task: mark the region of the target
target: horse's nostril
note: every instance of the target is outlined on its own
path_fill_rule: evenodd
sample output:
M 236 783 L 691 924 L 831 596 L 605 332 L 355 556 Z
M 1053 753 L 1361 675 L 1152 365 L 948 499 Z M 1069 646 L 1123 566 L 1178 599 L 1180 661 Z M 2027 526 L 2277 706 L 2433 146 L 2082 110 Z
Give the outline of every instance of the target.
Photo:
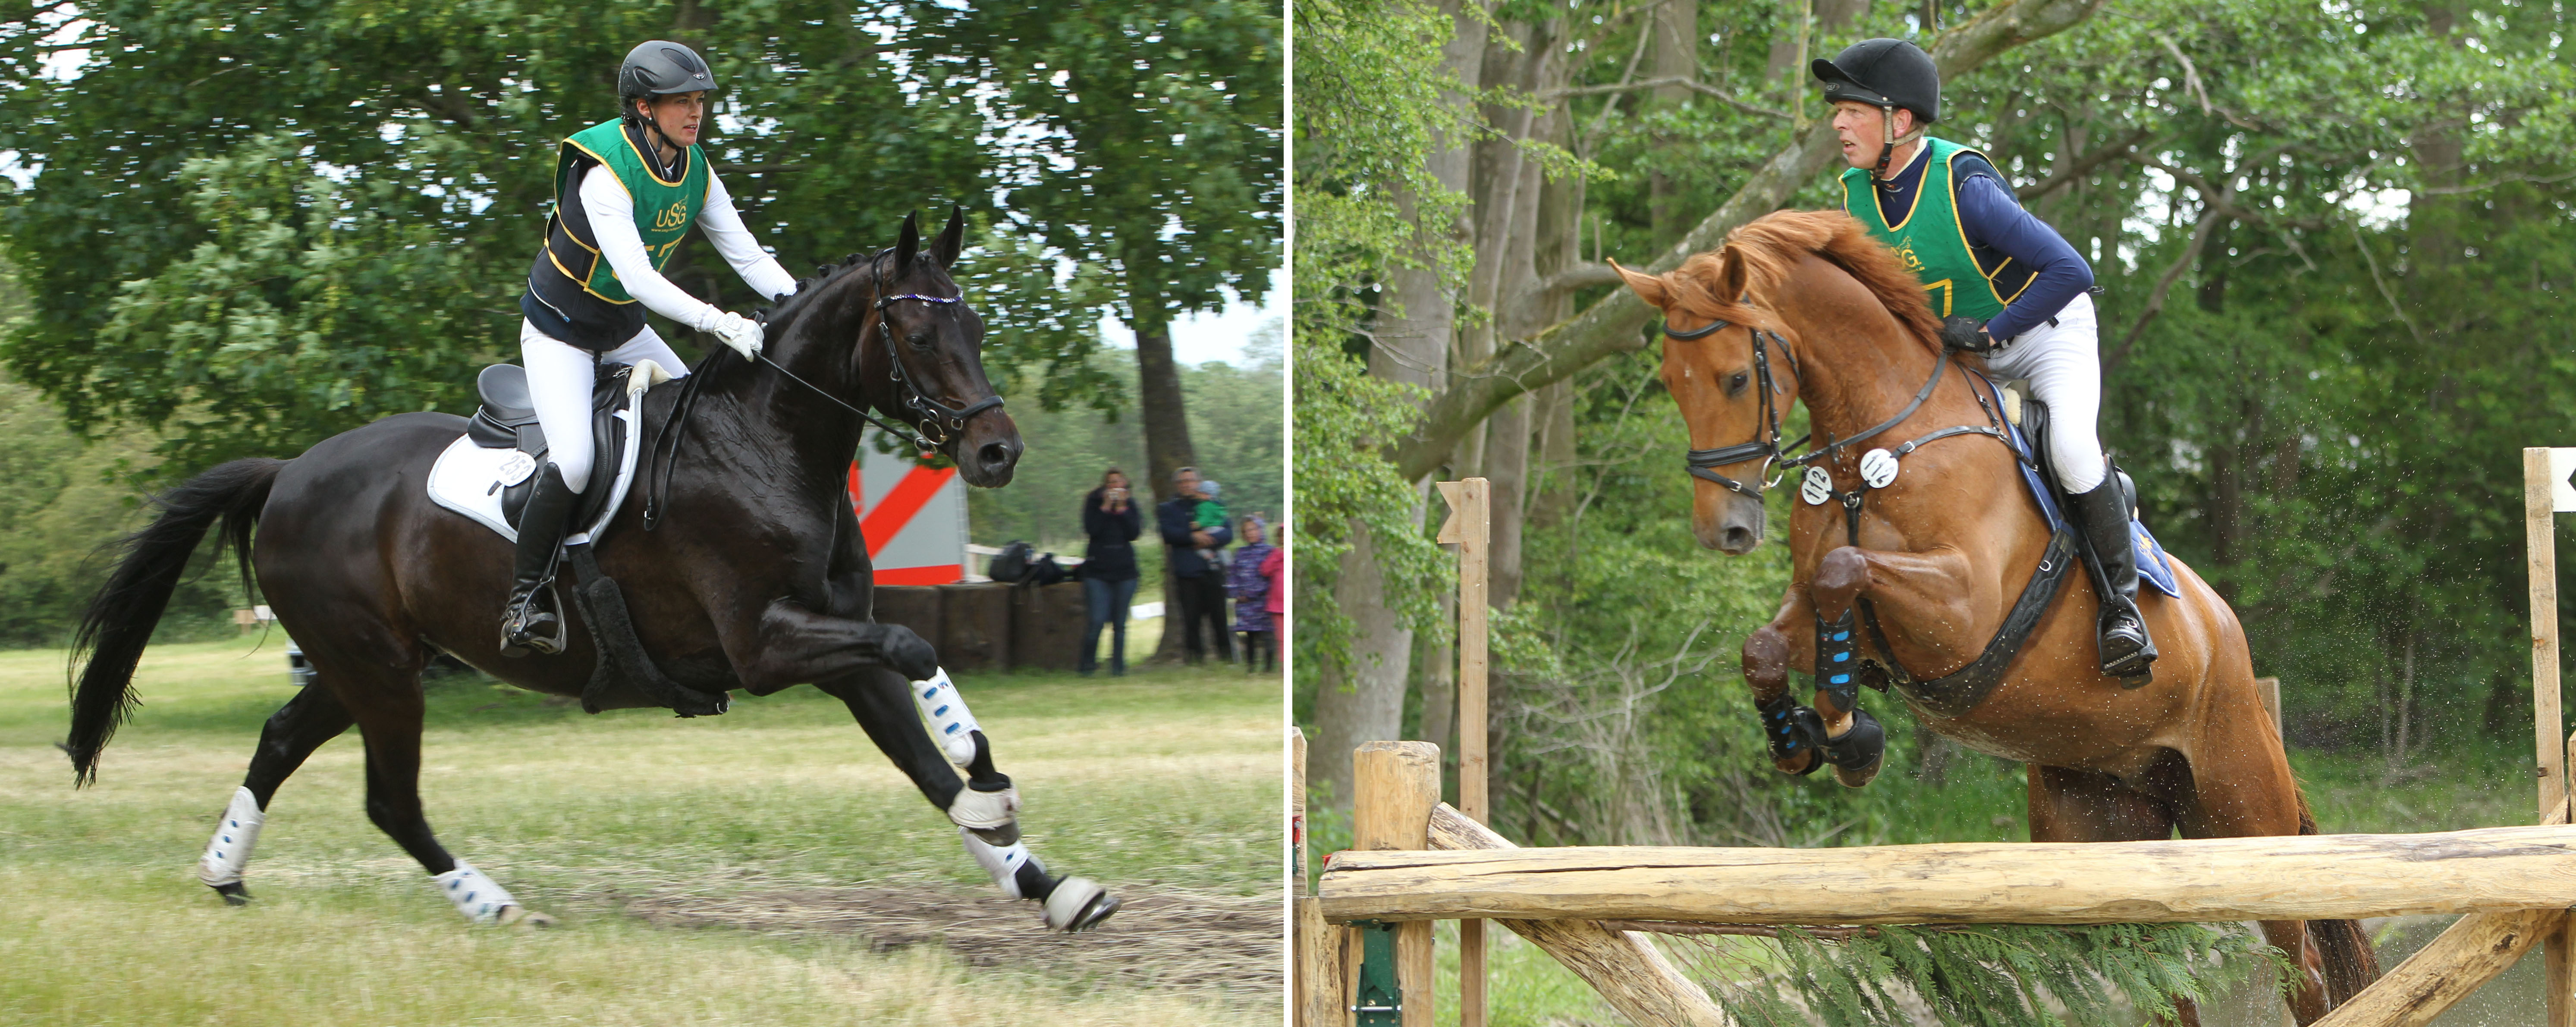
M 1748 529 L 1740 527 L 1728 527 L 1722 533 L 1722 540 L 1725 549 L 1737 551 L 1748 549 L 1752 546 L 1754 539 L 1753 533 Z
M 998 468 L 1010 462 L 1012 455 L 1011 447 L 1001 442 L 993 442 L 982 446 L 978 451 L 981 464 L 987 468 Z

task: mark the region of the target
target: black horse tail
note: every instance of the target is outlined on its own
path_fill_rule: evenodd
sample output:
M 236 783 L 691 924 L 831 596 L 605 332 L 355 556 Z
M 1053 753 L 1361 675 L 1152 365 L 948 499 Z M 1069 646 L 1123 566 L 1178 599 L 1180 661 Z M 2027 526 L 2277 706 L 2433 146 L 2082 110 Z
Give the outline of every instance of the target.
M 106 584 L 90 601 L 74 639 L 71 666 L 81 668 L 71 690 L 71 731 L 65 747 L 74 765 L 77 787 L 94 783 L 99 753 L 139 702 L 131 685 L 136 666 L 192 555 L 208 529 L 222 522 L 220 540 L 234 546 L 246 595 L 251 589 L 250 544 L 254 524 L 285 461 L 255 457 L 218 465 L 152 498 L 161 513 L 150 525 L 115 544 L 123 554 Z
M 2318 946 L 2322 959 L 2329 1001 L 2333 1007 L 2339 1007 L 2380 978 L 2382 972 L 2373 946 L 2358 920 L 2343 919 L 2308 921 L 2308 937 Z M 2299 834 L 2316 835 L 2319 831 L 2303 795 L 2299 799 Z

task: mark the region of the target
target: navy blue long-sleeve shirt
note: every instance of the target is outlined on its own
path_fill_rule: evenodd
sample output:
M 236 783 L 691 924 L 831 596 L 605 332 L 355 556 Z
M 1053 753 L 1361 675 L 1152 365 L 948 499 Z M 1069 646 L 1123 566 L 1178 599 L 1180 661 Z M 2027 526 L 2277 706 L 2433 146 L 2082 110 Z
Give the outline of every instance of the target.
M 2090 264 L 2052 228 L 2024 210 L 1996 168 L 1974 152 L 1955 155 L 1952 166 L 1960 224 L 1980 269 L 1995 278 L 1999 293 L 2012 299 L 1986 326 L 1997 341 L 2010 340 L 2052 317 L 2095 284 Z M 1916 157 L 1892 180 L 1893 188 L 1876 192 L 1882 214 L 1891 224 L 1907 215 L 1926 172 L 1928 147 L 1918 146 Z
M 1204 529 L 1193 529 L 1192 525 L 1199 500 L 1182 495 L 1156 506 L 1158 528 L 1169 550 L 1170 564 L 1175 577 L 1192 578 L 1211 573 L 1223 578 L 1224 568 L 1202 559 L 1191 536 L 1194 530 L 1205 530 L 1213 541 L 1212 549 L 1221 550 L 1232 542 L 1233 534 L 1230 528 L 1222 525 Z

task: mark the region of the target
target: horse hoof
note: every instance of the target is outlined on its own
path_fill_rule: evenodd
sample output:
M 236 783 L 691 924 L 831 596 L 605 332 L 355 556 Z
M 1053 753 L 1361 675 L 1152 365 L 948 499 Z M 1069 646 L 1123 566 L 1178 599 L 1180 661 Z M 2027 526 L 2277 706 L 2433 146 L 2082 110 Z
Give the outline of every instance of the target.
M 1793 757 L 1775 760 L 1775 766 L 1781 773 L 1793 776 L 1803 776 L 1813 773 L 1821 764 L 1820 753 L 1812 748 Z
M 1858 789 L 1869 784 L 1879 772 L 1883 764 L 1883 759 L 1874 758 L 1866 765 L 1856 769 L 1839 766 L 1833 767 L 1833 775 L 1837 782 L 1847 787 Z
M 210 886 L 221 896 L 227 905 L 238 907 L 247 905 L 251 897 L 243 883 L 238 881 L 225 884 Z
M 1116 912 L 1121 904 L 1119 900 L 1107 894 L 1103 887 L 1088 878 L 1072 877 L 1061 880 L 1044 903 L 1044 919 L 1049 929 L 1070 933 L 1091 929 Z
M 522 906 L 512 905 L 503 909 L 495 921 L 500 926 L 513 926 L 527 928 L 545 928 L 555 926 L 558 921 L 549 915 L 529 910 Z

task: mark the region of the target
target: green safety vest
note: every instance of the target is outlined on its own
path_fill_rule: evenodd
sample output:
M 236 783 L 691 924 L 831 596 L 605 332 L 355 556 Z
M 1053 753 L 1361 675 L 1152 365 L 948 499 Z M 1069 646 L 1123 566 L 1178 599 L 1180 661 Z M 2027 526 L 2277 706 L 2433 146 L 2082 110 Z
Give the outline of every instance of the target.
M 573 134 L 559 147 L 556 187 L 558 200 L 556 222 L 548 231 L 547 254 L 557 269 L 592 295 L 616 304 L 635 303 L 591 238 L 588 225 L 574 226 L 562 222 L 563 199 L 579 188 L 574 175 L 592 162 L 612 171 L 633 202 L 633 219 L 655 269 L 663 269 L 705 205 L 712 173 L 700 147 L 691 145 L 684 156 L 684 169 L 678 182 L 661 179 L 620 120 L 610 120 Z
M 1962 315 L 1985 321 L 1999 315 L 2013 297 L 2000 294 L 1993 280 L 2012 262 L 2008 258 L 1989 275 L 1976 261 L 1957 215 L 1956 183 L 1950 162 L 1957 154 L 1978 152 L 1947 140 L 1926 136 L 1923 141 L 1929 152 L 1923 158 L 1927 163 L 1911 209 L 1892 227 L 1882 215 L 1870 169 L 1850 168 L 1841 174 L 1846 212 L 1861 222 L 1873 236 L 1893 249 L 1900 260 L 1924 282 L 1933 311 L 1940 317 Z M 2014 297 L 2033 279 L 2025 278 L 2014 291 Z

